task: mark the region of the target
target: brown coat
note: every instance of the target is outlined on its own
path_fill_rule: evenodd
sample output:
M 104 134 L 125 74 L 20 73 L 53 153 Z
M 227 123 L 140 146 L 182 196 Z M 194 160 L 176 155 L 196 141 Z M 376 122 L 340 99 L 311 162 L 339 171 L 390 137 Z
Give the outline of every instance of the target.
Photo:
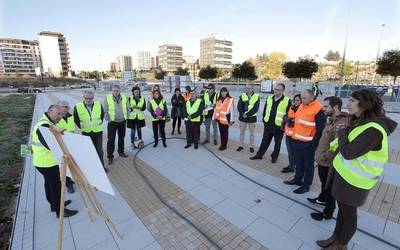
M 329 117 L 327 122 L 324 128 L 317 148 L 315 154 L 315 161 L 321 166 L 329 167 L 329 166 L 333 159 L 335 152 L 329 150 L 330 144 L 337 136 L 338 128 L 348 124 L 348 117 L 347 113 L 342 113 L 334 117 Z

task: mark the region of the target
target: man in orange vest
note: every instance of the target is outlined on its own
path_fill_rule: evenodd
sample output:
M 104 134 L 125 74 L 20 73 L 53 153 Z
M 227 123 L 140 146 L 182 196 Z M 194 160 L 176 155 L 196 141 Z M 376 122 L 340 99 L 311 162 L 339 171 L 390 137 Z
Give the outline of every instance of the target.
M 322 109 L 322 105 L 316 98 L 314 91 L 308 89 L 303 91 L 301 95 L 302 103 L 295 115 L 295 123 L 293 129 L 293 135 L 292 135 L 296 169 L 294 178 L 288 181 L 284 181 L 285 184 L 292 185 L 296 185 L 301 186 L 293 191 L 295 194 L 302 194 L 309 191 L 309 189 L 313 181 L 314 171 L 314 159 L 315 151 L 318 145 L 324 127 L 326 122 L 326 117 Z

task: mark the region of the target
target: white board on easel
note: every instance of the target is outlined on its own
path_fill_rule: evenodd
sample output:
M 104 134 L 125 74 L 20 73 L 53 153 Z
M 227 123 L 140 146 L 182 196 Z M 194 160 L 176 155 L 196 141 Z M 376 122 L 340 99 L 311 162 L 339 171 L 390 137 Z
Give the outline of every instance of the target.
M 63 142 L 88 181 L 90 185 L 94 186 L 98 190 L 109 194 L 115 196 L 115 193 L 98 156 L 94 146 L 89 136 L 84 136 L 79 134 L 69 133 L 63 133 L 62 138 Z M 54 155 L 59 165 L 61 166 L 63 153 L 54 136 L 48 128 L 44 127 L 40 127 L 39 129 L 50 149 Z M 68 170 L 66 175 L 71 176 Z

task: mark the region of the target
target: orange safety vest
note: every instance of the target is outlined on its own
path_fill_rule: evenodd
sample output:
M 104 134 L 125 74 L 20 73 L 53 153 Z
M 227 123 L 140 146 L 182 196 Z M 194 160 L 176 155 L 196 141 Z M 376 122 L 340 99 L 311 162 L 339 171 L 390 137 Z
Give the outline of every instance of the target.
M 314 136 L 316 133 L 316 129 L 315 116 L 322 108 L 322 104 L 318 100 L 314 100 L 314 101 L 306 105 L 302 104 L 300 106 L 295 114 L 295 124 L 293 128 L 293 133 L 292 138 L 299 141 L 308 142 L 312 141 Z
M 217 100 L 217 101 L 214 114 L 213 113 L 213 118 L 214 120 L 218 120 L 221 124 L 227 125 L 229 124 L 227 119 L 226 116 L 229 112 L 231 107 L 233 104 L 233 98 L 229 97 L 226 97 L 223 103 L 222 100 L 222 99 Z
M 286 135 L 290 137 L 292 137 L 293 133 L 293 131 L 294 127 L 288 127 L 286 124 L 284 130 Z M 288 118 L 293 118 L 295 117 L 295 113 L 297 112 L 293 111 L 293 109 L 289 108 L 288 114 Z
M 185 102 L 189 100 L 190 98 L 190 94 L 188 94 L 184 93 L 184 98 Z

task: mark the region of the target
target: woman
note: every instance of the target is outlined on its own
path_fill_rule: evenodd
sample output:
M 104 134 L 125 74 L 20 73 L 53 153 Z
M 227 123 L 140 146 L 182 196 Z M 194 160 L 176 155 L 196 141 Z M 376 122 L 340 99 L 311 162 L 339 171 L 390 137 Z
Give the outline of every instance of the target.
M 185 101 L 183 97 L 179 88 L 176 88 L 175 91 L 175 95 L 172 96 L 171 101 L 172 106 L 171 115 L 172 120 L 173 118 L 172 126 L 172 130 L 171 135 L 173 135 L 175 131 L 176 122 L 178 121 L 178 126 L 177 128 L 178 134 L 181 134 L 180 128 L 181 126 L 181 121 L 183 114 L 183 108 L 185 104 Z
M 160 132 L 161 137 L 163 144 L 164 147 L 167 147 L 166 143 L 165 130 L 165 122 L 169 119 L 168 117 L 168 113 L 167 104 L 162 95 L 161 94 L 160 90 L 157 90 L 153 91 L 153 98 L 150 102 L 150 112 L 152 116 L 153 120 L 152 123 L 154 140 L 155 140 L 153 147 L 157 147 L 158 143 L 158 139 L 159 133 Z
M 234 121 L 234 105 L 233 98 L 231 97 L 227 88 L 223 87 L 220 92 L 220 94 L 217 99 L 216 107 L 213 116 L 213 120 L 216 120 L 218 123 L 220 134 L 221 142 L 221 146 L 217 149 L 221 151 L 226 150 L 228 141 L 229 131 L 229 126 L 233 125 Z
M 141 92 L 139 87 L 136 86 L 132 88 L 132 95 L 129 99 L 129 103 L 131 111 L 129 115 L 127 123 L 127 127 L 131 129 L 131 142 L 133 147 L 136 148 L 134 144 L 135 138 L 135 132 L 137 131 L 138 138 L 142 141 L 142 135 L 141 128 L 145 126 L 145 121 L 144 110 L 146 109 L 146 105 L 145 98 L 141 96 Z
M 320 240 L 316 242 L 318 246 L 327 249 L 347 249 L 347 245 L 353 236 L 357 228 L 357 208 L 363 205 L 371 189 L 375 186 L 383 172 L 384 165 L 388 160 L 388 137 L 395 129 L 398 124 L 386 116 L 383 107 L 383 102 L 376 92 L 366 89 L 362 89 L 352 93 L 347 105 L 350 117 L 350 122 L 348 127 L 344 127 L 338 128 L 338 139 L 331 143 L 331 150 L 336 151 L 336 155 L 333 161 L 333 168 L 330 175 L 328 183 L 332 183 L 332 195 L 338 202 L 339 209 L 336 222 L 336 226 L 332 236 L 326 240 Z
M 292 101 L 292 105 L 289 110 L 287 116 L 286 114 L 283 118 L 284 123 L 282 125 L 286 135 L 286 145 L 288 153 L 289 163 L 288 167 L 283 168 L 281 172 L 284 173 L 294 172 L 295 166 L 294 152 L 293 150 L 292 141 L 293 139 L 291 137 L 293 133 L 294 119 L 295 114 L 302 102 L 300 93 L 294 96 Z
M 190 94 L 191 90 L 190 86 L 186 86 L 185 88 L 185 92 L 183 97 L 184 97 L 185 102 L 189 100 L 190 98 Z

